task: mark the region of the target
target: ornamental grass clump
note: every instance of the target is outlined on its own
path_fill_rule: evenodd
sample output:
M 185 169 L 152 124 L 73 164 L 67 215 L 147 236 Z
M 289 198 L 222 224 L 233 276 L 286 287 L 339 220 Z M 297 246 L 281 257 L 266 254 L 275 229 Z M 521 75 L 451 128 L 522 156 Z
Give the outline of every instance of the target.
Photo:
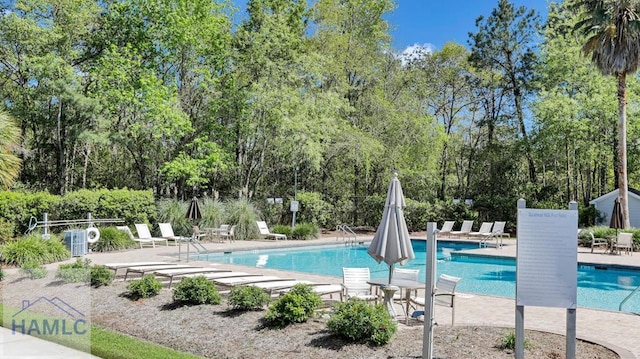
M 197 277 L 185 278 L 175 287 L 173 294 L 173 299 L 176 303 L 196 305 L 203 304 L 220 304 L 221 300 L 221 297 L 214 283 L 208 280 L 203 276 L 195 276 Z
M 117 229 L 113 227 L 108 227 L 100 230 L 100 239 L 92 245 L 92 250 L 95 252 L 105 252 L 135 248 L 138 244 L 132 240 L 126 232 Z
M 31 234 L 19 239 L 7 241 L 0 248 L 0 257 L 3 262 L 10 265 L 21 266 L 26 263 L 46 264 L 65 260 L 71 257 L 69 250 L 65 246 L 63 242 L 53 234 L 49 240 L 43 240 L 39 234 Z
M 315 224 L 311 223 L 301 223 L 296 225 L 292 232 L 292 239 L 305 240 L 318 238 L 319 234 L 319 228 Z
M 312 286 L 305 284 L 297 284 L 288 292 L 271 304 L 265 317 L 267 324 L 278 327 L 284 327 L 290 324 L 306 322 L 314 313 L 317 308 L 322 304 L 322 300 L 320 296 L 312 290 Z
M 235 310 L 247 311 L 250 310 L 262 310 L 266 304 L 268 304 L 271 298 L 265 291 L 260 288 L 252 286 L 238 286 L 236 287 L 232 287 L 228 297 L 228 304 Z
M 386 344 L 389 342 L 397 330 L 397 324 L 387 311 L 383 305 L 371 305 L 363 301 L 355 299 L 351 299 L 345 302 L 338 303 L 333 307 L 334 312 L 329 319 L 327 323 L 329 331 L 352 342 L 366 342 L 378 346 Z

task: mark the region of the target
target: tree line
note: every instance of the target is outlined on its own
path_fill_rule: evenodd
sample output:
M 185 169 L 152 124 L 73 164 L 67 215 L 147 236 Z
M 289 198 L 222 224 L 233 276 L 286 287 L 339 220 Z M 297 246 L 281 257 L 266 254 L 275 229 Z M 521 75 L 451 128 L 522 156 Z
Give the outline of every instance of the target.
M 406 197 L 422 202 L 472 199 L 480 218 L 493 220 L 514 209 L 517 198 L 526 198 L 531 205 L 564 208 L 571 199 L 586 207 L 590 200 L 617 187 L 619 181 L 618 76 L 603 76 L 583 50 L 593 33 L 574 31 L 592 8 L 588 1 L 551 2 L 545 24 L 536 11 L 498 0 L 491 14 L 479 14 L 466 46 L 452 42 L 435 51 L 424 50 L 403 56 L 393 49 L 386 15 L 397 5 L 390 0 L 248 0 L 245 20 L 234 22 L 238 12 L 229 1 L 195 0 L 21 0 L 0 2 L 0 95 L 3 99 L 0 132 L 14 122 L 18 132 L 0 142 L 0 148 L 16 154 L 22 164 L 0 162 L 2 183 L 7 187 L 15 176 L 14 189 L 45 190 L 59 194 L 83 188 L 152 189 L 156 197 L 188 198 L 193 195 L 225 199 L 293 198 L 295 176 L 297 190 L 318 193 L 326 203 L 347 203 L 353 212 L 351 224 L 361 222 L 357 209 L 371 194 L 383 195 L 394 172 L 398 172 Z M 626 77 L 628 131 L 629 184 L 638 183 L 637 101 L 639 90 L 635 75 Z

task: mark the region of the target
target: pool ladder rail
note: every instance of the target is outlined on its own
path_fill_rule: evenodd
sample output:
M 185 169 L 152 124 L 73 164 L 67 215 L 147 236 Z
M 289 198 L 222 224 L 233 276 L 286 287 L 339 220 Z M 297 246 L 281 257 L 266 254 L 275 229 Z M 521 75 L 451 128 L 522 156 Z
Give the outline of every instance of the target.
M 347 245 L 357 245 L 357 236 L 355 232 L 348 226 L 345 224 L 341 224 L 337 226 L 336 230 L 340 232 L 341 236 L 336 236 L 336 241 L 342 238 L 343 242 Z
M 622 308 L 627 301 L 640 290 L 640 286 L 638 286 L 626 297 L 622 300 L 619 306 L 619 311 L 622 311 Z M 635 313 L 638 314 L 640 313 Z

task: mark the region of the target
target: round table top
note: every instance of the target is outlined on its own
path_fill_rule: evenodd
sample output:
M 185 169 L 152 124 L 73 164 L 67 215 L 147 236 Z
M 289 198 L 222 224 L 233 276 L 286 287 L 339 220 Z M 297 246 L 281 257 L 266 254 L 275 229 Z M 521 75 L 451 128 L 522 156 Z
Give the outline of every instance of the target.
M 415 289 L 424 288 L 426 284 L 423 282 L 411 280 L 403 279 L 392 279 L 391 284 L 392 286 L 396 286 L 400 288 L 406 288 Z M 388 278 L 380 278 L 376 279 L 370 279 L 367 283 L 371 285 L 380 286 L 388 286 L 389 284 Z

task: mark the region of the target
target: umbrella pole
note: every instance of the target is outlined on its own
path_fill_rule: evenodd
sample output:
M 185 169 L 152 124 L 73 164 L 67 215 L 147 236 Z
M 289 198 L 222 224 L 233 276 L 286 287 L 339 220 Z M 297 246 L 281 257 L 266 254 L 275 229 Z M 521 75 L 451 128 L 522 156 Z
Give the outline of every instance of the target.
M 390 285 L 392 280 L 393 274 L 394 263 L 393 265 L 392 263 L 389 267 L 388 284 Z

